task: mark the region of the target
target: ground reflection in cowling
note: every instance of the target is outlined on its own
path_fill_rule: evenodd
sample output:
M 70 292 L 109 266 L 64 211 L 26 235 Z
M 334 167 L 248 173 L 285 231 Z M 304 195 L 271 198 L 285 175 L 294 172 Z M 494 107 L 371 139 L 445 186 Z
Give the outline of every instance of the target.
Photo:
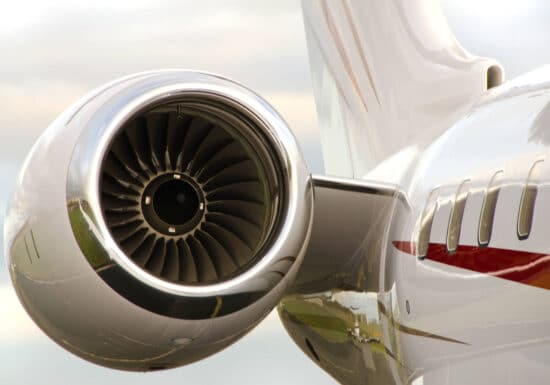
M 331 291 L 305 295 L 289 295 L 279 304 L 279 313 L 291 335 L 302 335 L 304 340 L 294 340 L 309 356 L 338 380 L 350 384 L 362 384 L 377 380 L 381 383 L 394 383 L 394 378 L 380 378 L 392 375 L 388 367 L 388 358 L 400 366 L 398 358 L 384 345 L 382 324 L 384 314 L 379 310 L 383 309 L 379 301 L 377 293 L 335 289 Z

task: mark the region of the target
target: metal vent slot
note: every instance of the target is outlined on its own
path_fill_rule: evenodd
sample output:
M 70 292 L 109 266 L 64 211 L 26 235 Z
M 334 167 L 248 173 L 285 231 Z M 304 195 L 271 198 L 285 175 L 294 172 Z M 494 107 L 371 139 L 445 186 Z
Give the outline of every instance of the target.
M 428 251 L 431 232 L 433 220 L 435 213 L 437 209 L 437 200 L 439 193 L 439 188 L 435 188 L 430 194 L 427 201 L 421 216 L 419 230 L 417 239 L 417 249 L 416 251 L 418 258 L 423 258 L 427 256 Z
M 484 247 L 488 245 L 491 238 L 496 206 L 500 190 L 500 186 L 503 174 L 503 171 L 498 171 L 493 175 L 485 192 L 485 196 L 483 201 L 479 224 L 478 235 L 478 242 L 479 246 Z
M 182 103 L 167 104 L 133 117 L 118 132 L 103 162 L 101 189 L 101 200 L 104 217 L 114 239 L 125 254 L 137 265 L 151 274 L 168 281 L 183 284 L 207 284 L 229 279 L 254 263 L 268 239 L 277 220 L 281 187 L 276 176 L 278 175 L 265 144 L 255 134 L 251 134 L 249 123 L 239 126 L 236 118 L 230 122 L 221 121 L 216 116 L 227 116 L 227 110 L 216 114 L 199 109 L 196 102 L 189 106 Z
M 518 215 L 517 230 L 518 238 L 521 240 L 527 239 L 530 233 L 534 214 L 534 210 L 543 163 L 540 159 L 539 161 L 535 162 L 530 171 L 522 194 Z
M 316 360 L 316 361 L 320 362 L 320 358 L 317 352 L 316 351 L 308 338 L 305 338 L 305 342 L 308 349 L 311 354 Z
M 447 251 L 453 253 L 457 248 L 459 243 L 461 227 L 466 203 L 469 193 L 469 180 L 465 180 L 458 188 L 455 197 L 449 221 L 447 236 Z
M 504 76 L 503 71 L 501 67 L 497 65 L 492 65 L 487 69 L 486 76 L 486 89 L 488 90 L 498 86 L 502 84 L 504 80 Z

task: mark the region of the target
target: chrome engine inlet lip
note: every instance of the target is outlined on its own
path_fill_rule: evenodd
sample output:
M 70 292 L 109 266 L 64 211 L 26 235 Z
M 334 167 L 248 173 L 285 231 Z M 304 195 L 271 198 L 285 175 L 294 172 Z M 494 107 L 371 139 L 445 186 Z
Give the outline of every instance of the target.
M 165 70 L 129 77 L 126 82 L 106 103 L 94 105 L 95 99 L 88 100 L 86 107 L 94 111 L 83 119 L 84 128 L 77 142 L 69 165 L 67 183 L 67 207 L 71 210 L 78 210 L 90 227 L 91 241 L 97 248 L 96 252 L 86 254 L 80 239 L 76 239 L 90 264 L 99 274 L 107 270 L 119 272 L 116 278 L 101 275 L 103 280 L 133 302 L 142 301 L 116 287 L 110 280 L 124 278 L 155 292 L 167 294 L 175 298 L 210 299 L 239 298 L 235 311 L 248 305 L 283 281 L 287 282 L 296 272 L 303 256 L 309 238 L 313 208 L 311 179 L 295 138 L 284 121 L 266 101 L 248 89 L 220 76 L 199 72 L 180 70 Z M 203 286 L 193 286 L 176 284 L 157 278 L 137 267 L 122 251 L 111 236 L 102 214 L 99 196 L 99 187 L 102 161 L 113 138 L 128 118 L 147 108 L 167 101 L 189 96 L 206 98 L 226 105 L 240 112 L 253 121 L 271 145 L 276 162 L 285 184 L 283 212 L 277 235 L 263 257 L 246 271 L 230 280 Z M 98 256 L 103 258 L 102 263 L 97 264 Z M 155 312 L 163 312 L 155 308 Z

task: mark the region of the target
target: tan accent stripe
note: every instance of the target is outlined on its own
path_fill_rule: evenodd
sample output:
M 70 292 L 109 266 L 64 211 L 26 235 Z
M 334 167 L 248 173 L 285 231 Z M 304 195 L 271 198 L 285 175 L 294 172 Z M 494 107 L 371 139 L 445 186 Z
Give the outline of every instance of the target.
M 216 296 L 216 302 L 217 300 L 216 306 L 213 313 L 212 312 L 211 318 L 216 318 L 221 308 L 222 302 L 222 298 L 218 296 L 217 298 Z
M 325 0 L 320 3 L 330 32 L 333 38 L 347 73 L 352 83 L 354 88 L 358 95 L 366 111 L 368 110 L 364 96 L 361 91 L 359 84 L 355 76 L 349 59 L 345 51 L 341 37 L 339 34 L 336 26 L 328 8 L 327 1 Z
M 331 62 L 328 59 L 327 54 L 316 31 L 313 27 L 313 25 L 309 19 L 307 12 L 304 16 L 304 22 L 306 26 L 306 30 L 310 31 L 309 35 L 314 39 L 319 52 L 322 56 L 326 67 L 331 75 L 335 85 L 342 99 L 347 107 L 351 110 L 351 104 L 343 90 L 342 85 L 338 82 L 334 68 L 331 66 Z M 349 158 L 351 165 L 352 171 L 355 170 L 355 162 L 353 153 L 351 150 L 351 145 L 349 137 L 349 134 L 346 130 L 345 135 L 345 140 L 346 140 L 348 149 L 350 149 Z
M 402 367 L 406 368 L 405 367 L 405 366 L 384 344 L 381 344 L 383 347 L 386 354 L 390 357 L 397 363 Z
M 396 328 L 396 329 L 404 333 L 421 337 L 436 339 L 444 341 L 449 342 L 466 345 L 470 345 L 469 344 L 461 341 L 427 332 L 412 328 L 406 326 L 396 322 L 392 322 Z
M 468 343 L 442 336 L 420 330 L 403 325 L 395 321 L 395 320 L 382 303 L 378 300 L 378 307 L 379 311 L 387 317 L 390 321 L 394 327 L 396 329 L 406 334 L 414 335 L 416 336 L 434 339 L 440 340 L 448 342 L 461 344 L 466 345 L 470 345 Z
M 311 33 L 307 36 L 311 36 L 315 41 L 316 46 L 319 48 L 319 52 L 322 56 L 327 69 L 330 74 L 334 80 L 334 83 L 338 91 L 345 103 L 348 108 L 350 108 L 350 104 L 348 99 L 343 91 L 341 84 L 337 82 L 337 78 L 336 78 L 334 69 L 331 67 L 330 62 L 325 51 L 322 47 L 321 41 L 310 21 L 306 13 L 304 16 L 304 22 Z
M 344 10 L 350 26 L 354 39 L 355 44 L 359 52 L 362 63 L 370 82 L 370 84 L 379 105 L 381 105 L 378 93 L 376 88 L 374 82 L 371 71 L 366 58 L 366 55 L 360 42 L 359 34 L 353 19 L 349 5 L 349 1 L 343 1 Z

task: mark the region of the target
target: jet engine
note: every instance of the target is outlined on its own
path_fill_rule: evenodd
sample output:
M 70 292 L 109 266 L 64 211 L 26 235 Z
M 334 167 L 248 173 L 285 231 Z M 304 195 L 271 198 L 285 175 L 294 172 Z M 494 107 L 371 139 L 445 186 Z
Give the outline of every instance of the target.
M 113 82 L 92 92 L 67 110 L 43 133 L 25 162 L 6 220 L 5 243 L 11 277 L 22 304 L 41 329 L 65 349 L 94 363 L 118 369 L 143 371 L 175 367 L 204 358 L 230 345 L 256 326 L 276 305 L 298 270 L 309 240 L 313 211 L 312 180 L 290 129 L 268 103 L 253 92 L 223 77 L 199 72 L 172 70 L 137 74 Z

